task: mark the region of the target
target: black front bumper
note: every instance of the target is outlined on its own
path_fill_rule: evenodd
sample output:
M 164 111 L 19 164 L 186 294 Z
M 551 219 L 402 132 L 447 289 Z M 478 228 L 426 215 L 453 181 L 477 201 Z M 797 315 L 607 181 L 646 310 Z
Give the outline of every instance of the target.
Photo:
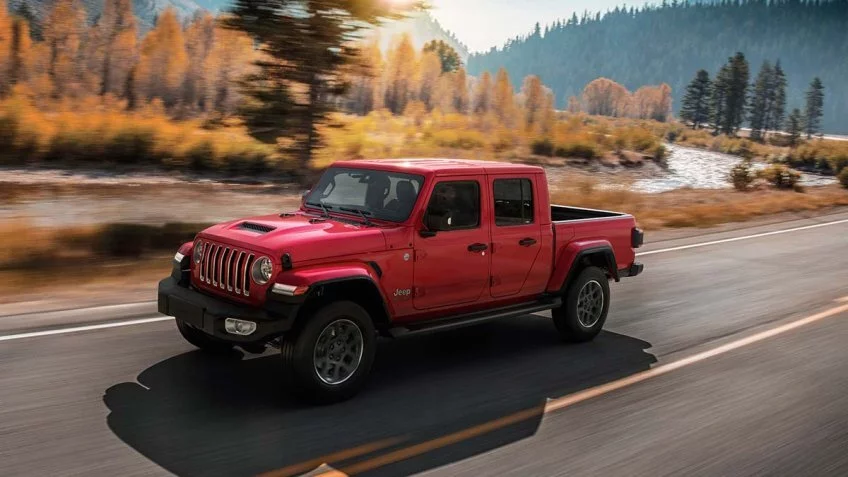
M 284 303 L 270 299 L 266 301 L 265 308 L 253 308 L 235 304 L 199 292 L 183 285 L 184 281 L 177 280 L 173 277 L 169 277 L 159 282 L 158 295 L 158 311 L 165 315 L 172 316 L 187 323 L 211 336 L 227 341 L 238 343 L 264 343 L 281 335 L 292 328 L 299 306 L 295 304 Z M 248 336 L 243 336 L 226 333 L 225 321 L 228 317 L 255 322 L 257 326 L 256 332 Z

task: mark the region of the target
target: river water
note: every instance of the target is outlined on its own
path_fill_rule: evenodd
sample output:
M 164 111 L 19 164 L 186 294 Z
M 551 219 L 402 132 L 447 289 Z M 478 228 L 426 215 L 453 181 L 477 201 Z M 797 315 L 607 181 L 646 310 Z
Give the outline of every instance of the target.
M 732 167 L 741 161 L 739 157 L 715 152 L 666 144 L 668 167 L 666 171 L 654 177 L 637 180 L 631 188 L 636 191 L 652 193 L 663 192 L 684 187 L 714 189 L 731 188 L 727 178 Z M 833 177 L 802 173 L 801 184 L 809 186 L 831 184 L 837 182 Z M 756 163 L 754 167 L 765 167 Z

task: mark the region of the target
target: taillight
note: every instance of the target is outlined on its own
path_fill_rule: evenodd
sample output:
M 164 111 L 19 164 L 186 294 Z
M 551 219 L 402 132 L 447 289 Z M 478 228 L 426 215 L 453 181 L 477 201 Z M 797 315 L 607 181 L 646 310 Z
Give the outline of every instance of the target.
M 632 248 L 640 248 L 644 243 L 644 233 L 639 227 L 634 227 L 631 232 L 631 244 Z

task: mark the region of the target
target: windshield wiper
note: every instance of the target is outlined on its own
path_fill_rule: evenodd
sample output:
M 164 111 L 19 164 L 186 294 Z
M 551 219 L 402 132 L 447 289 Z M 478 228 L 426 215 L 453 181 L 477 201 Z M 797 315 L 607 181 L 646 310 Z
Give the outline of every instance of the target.
M 373 215 L 371 212 L 365 211 L 361 209 L 340 207 L 340 211 L 358 213 L 363 219 L 366 225 L 371 226 L 372 224 L 367 216 Z
M 330 215 L 329 210 L 332 209 L 332 206 L 328 206 L 323 203 L 323 201 L 319 201 L 321 202 L 306 202 L 307 207 L 308 206 L 313 206 L 313 207 L 317 206 L 321 208 L 324 214 L 325 219 L 326 218 L 330 218 Z

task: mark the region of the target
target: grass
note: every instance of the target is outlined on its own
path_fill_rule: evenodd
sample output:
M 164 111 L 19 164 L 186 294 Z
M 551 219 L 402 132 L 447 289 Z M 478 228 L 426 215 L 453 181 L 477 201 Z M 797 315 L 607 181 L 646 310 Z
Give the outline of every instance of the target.
M 122 105 L 93 98 L 71 102 L 56 102 L 47 110 L 37 108 L 27 97 L 15 96 L 0 102 L 0 165 L 45 165 L 68 168 L 139 169 L 150 168 L 197 172 L 212 172 L 225 176 L 255 175 L 268 172 L 271 168 L 286 169 L 290 163 L 276 154 L 273 148 L 252 139 L 238 121 L 226 121 L 212 129 L 201 119 L 178 121 L 168 117 L 161 106 L 155 103 L 148 104 L 135 111 L 127 112 Z

